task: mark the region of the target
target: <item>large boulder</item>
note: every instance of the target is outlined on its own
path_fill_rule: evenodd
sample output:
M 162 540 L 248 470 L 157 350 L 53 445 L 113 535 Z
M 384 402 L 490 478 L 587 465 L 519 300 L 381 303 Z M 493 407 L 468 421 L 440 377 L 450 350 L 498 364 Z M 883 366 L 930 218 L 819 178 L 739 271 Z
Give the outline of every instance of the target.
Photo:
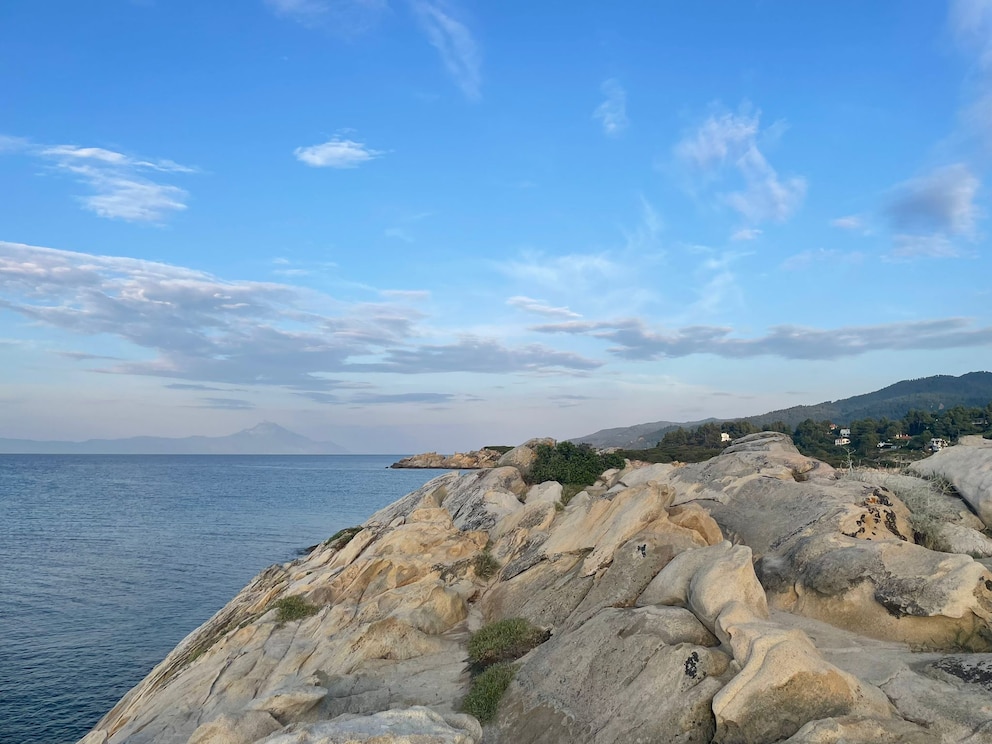
M 555 446 L 556 440 L 549 438 L 534 438 L 504 453 L 499 459 L 497 465 L 501 467 L 514 467 L 525 477 L 529 476 L 537 458 L 537 449 L 539 445 Z
M 911 471 L 927 476 L 940 476 L 950 481 L 958 492 L 968 503 L 988 528 L 992 528 L 992 441 L 978 436 L 967 436 L 961 438 L 958 445 L 942 449 L 925 459 L 914 463 L 910 466 Z

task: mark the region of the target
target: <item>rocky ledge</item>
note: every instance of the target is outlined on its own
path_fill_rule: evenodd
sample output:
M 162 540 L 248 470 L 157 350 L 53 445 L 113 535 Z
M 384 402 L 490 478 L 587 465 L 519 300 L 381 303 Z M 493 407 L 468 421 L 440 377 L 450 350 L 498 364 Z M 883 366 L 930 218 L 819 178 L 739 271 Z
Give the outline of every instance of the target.
M 444 455 L 433 452 L 424 453 L 401 459 L 389 467 L 393 468 L 436 469 L 484 469 L 505 466 L 514 466 L 525 470 L 532 463 L 535 456 L 534 449 L 537 444 L 547 443 L 554 446 L 556 440 L 542 438 L 530 440 L 522 445 L 505 452 L 496 449 L 484 448 L 474 451 Z
M 339 744 L 345 742 L 443 744 L 667 742 L 736 744 L 992 742 L 992 574 L 970 555 L 929 550 L 914 525 L 923 524 L 899 495 L 928 485 L 917 477 L 844 474 L 800 454 L 784 435 L 765 433 L 744 437 L 709 462 L 683 466 L 653 465 L 605 472 L 597 483 L 562 506 L 559 483 L 526 484 L 517 466 L 443 475 L 369 518 L 364 525 L 292 563 L 271 567 L 179 646 L 99 722 L 84 744 L 167 742 L 198 744 Z M 512 679 L 487 725 L 460 711 L 475 670 L 467 663 L 469 635 L 491 622 L 520 617 L 543 629 L 538 645 L 512 663 Z M 983 536 L 964 502 L 941 512 L 960 534 Z

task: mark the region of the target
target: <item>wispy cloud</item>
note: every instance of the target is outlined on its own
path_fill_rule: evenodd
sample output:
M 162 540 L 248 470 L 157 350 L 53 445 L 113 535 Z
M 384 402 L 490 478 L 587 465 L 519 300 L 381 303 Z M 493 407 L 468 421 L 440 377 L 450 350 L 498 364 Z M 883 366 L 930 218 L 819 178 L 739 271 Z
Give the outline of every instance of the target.
M 949 25 L 962 51 L 975 61 L 967 92 L 968 102 L 960 113 L 965 135 L 978 141 L 987 149 L 992 150 L 992 0 L 953 0 L 950 4 Z
M 834 265 L 848 265 L 861 263 L 864 259 L 864 254 L 857 252 L 844 252 L 832 249 L 818 249 L 814 250 L 807 250 L 791 256 L 783 261 L 780 268 L 785 271 L 795 271 L 804 270 L 817 263 L 826 263 Z
M 844 230 L 855 231 L 861 231 L 866 229 L 866 225 L 864 219 L 856 214 L 837 218 L 830 221 L 831 226 Z
M 745 106 L 737 113 L 724 113 L 711 115 L 696 129 L 688 133 L 674 148 L 675 157 L 691 170 L 707 189 L 722 182 L 733 172 L 742 184 L 742 189 L 731 191 L 717 190 L 717 198 L 739 213 L 752 224 L 768 221 L 782 222 L 790 217 L 802 203 L 807 189 L 805 178 L 797 177 L 781 178 L 758 147 L 762 132 L 760 128 L 760 112 L 752 112 Z
M 573 321 L 534 327 L 537 332 L 576 334 L 605 340 L 614 344 L 607 351 L 624 359 L 646 361 L 706 354 L 735 359 L 762 356 L 810 360 L 830 360 L 887 350 L 930 350 L 992 346 L 992 327 L 977 327 L 967 318 L 955 318 L 865 326 L 851 326 L 834 329 L 820 329 L 789 325 L 773 326 L 766 335 L 754 338 L 735 338 L 732 328 L 716 326 L 689 326 L 670 332 L 651 329 L 642 320 L 635 318 L 613 321 L 593 322 Z
M 745 241 L 750 241 L 755 240 L 763 234 L 762 230 L 755 228 L 742 228 L 731 234 L 731 240 L 736 242 Z
M 205 397 L 199 399 L 202 404 L 196 407 L 223 410 L 252 410 L 256 408 L 255 404 L 249 400 L 241 399 L 213 397 Z
M 343 169 L 355 168 L 379 157 L 385 152 L 369 148 L 363 143 L 336 136 L 324 143 L 305 147 L 298 147 L 294 151 L 297 160 L 313 167 L 325 167 Z
M 601 362 L 536 344 L 512 347 L 488 337 L 463 336 L 452 342 L 434 338 L 420 323 L 426 316 L 407 302 L 425 295 L 394 293 L 381 302 L 343 302 L 311 290 L 275 283 L 224 279 L 195 269 L 124 257 L 102 256 L 0 242 L 0 307 L 40 324 L 83 336 L 108 335 L 155 354 L 154 358 L 119 362 L 100 371 L 108 373 L 154 376 L 185 383 L 277 386 L 293 391 L 333 394 L 356 383 L 330 376 L 374 372 L 417 374 L 430 372 L 525 373 L 560 374 L 597 368 Z
M 355 35 L 366 31 L 376 24 L 388 6 L 387 0 L 265 0 L 265 2 L 277 15 L 288 18 L 310 28 L 321 28 L 331 32 L 348 36 Z
M 439 0 L 412 0 L 411 5 L 418 21 L 429 42 L 439 53 L 446 69 L 467 98 L 477 100 L 481 98 L 481 53 L 478 45 L 468 27 L 462 22 L 455 18 L 452 10 Z
M 785 259 L 779 267 L 785 271 L 798 271 L 807 269 L 815 264 L 824 263 L 836 266 L 847 266 L 861 264 L 866 256 L 860 252 L 846 252 L 833 249 L 816 249 L 814 250 L 807 250 L 791 256 Z
M 161 181 L 160 177 L 152 174 L 195 174 L 196 169 L 165 159 L 155 160 L 131 156 L 120 152 L 98 147 L 82 147 L 74 145 L 40 145 L 23 138 L 5 137 L 0 140 L 0 152 L 18 152 L 39 159 L 57 172 L 69 175 L 89 188 L 93 193 L 78 197 L 84 208 L 102 217 L 127 221 L 157 223 L 163 221 L 172 214 L 186 209 L 189 195 L 184 189 Z
M 535 252 L 526 252 L 519 258 L 500 262 L 494 266 L 495 269 L 521 282 L 533 283 L 559 290 L 563 287 L 578 288 L 587 287 L 601 282 L 617 275 L 621 267 L 605 254 L 569 254 L 558 256 L 549 256 Z
M 566 307 L 555 307 L 550 305 L 544 301 L 531 298 L 524 296 L 515 296 L 508 299 L 505 303 L 511 306 L 524 311 L 549 317 L 568 318 L 580 318 L 580 314 L 572 311 Z
M 464 334 L 455 344 L 433 345 L 424 345 L 414 348 L 396 348 L 388 350 L 384 361 L 376 363 L 357 363 L 350 366 L 357 371 L 420 374 L 453 371 L 496 373 L 507 373 L 523 371 L 548 373 L 560 370 L 592 370 L 602 366 L 602 362 L 568 352 L 559 351 L 540 344 L 531 344 L 516 348 L 509 348 L 494 340 Z
M 593 117 L 601 122 L 604 134 L 611 137 L 617 137 L 628 127 L 629 123 L 626 111 L 626 92 L 616 79 L 609 79 L 602 84 L 601 89 L 606 98 L 594 111 Z

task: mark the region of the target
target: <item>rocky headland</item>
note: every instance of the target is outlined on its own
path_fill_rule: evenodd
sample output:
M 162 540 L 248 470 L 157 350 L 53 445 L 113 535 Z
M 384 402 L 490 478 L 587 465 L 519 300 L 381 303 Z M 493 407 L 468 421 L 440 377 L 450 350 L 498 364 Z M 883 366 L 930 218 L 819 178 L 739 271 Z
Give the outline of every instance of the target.
M 525 481 L 534 448 L 522 446 L 504 464 L 474 472 L 444 474 L 294 562 L 270 567 L 183 642 L 97 724 L 84 744 L 344 744 L 502 744 L 647 742 L 828 744 L 925 743 L 988 744 L 992 739 L 992 576 L 980 549 L 988 540 L 982 510 L 914 475 L 840 472 L 800 454 L 787 436 L 763 432 L 737 440 L 715 459 L 692 465 L 633 465 L 603 473 L 596 483 L 563 504 L 561 484 Z M 988 477 L 972 474 L 992 469 L 992 448 L 965 444 L 925 460 L 978 503 L 991 498 Z M 529 642 L 484 671 L 476 639 L 509 620 L 537 629 Z M 462 709 L 473 685 L 498 668 L 506 688 L 483 723 Z
M 433 452 L 419 454 L 404 458 L 392 464 L 390 468 L 435 469 L 483 469 L 506 466 L 527 467 L 534 457 L 534 448 L 539 444 L 555 445 L 555 440 L 548 438 L 531 439 L 522 445 L 505 452 L 497 449 L 488 448 L 462 453 L 444 455 Z M 521 462 L 521 457 L 526 458 L 526 463 Z

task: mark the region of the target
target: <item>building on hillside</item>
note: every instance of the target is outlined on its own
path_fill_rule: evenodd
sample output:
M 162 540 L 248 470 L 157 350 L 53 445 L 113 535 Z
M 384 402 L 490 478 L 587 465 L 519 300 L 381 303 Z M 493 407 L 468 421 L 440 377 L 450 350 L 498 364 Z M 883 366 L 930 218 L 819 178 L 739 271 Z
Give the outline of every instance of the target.
M 838 437 L 840 438 L 835 438 L 834 442 L 835 446 L 843 446 L 848 445 L 852 442 L 849 437 Z
M 894 435 L 893 439 L 900 441 L 907 441 L 912 438 L 909 434 L 900 434 Z
M 721 434 L 721 443 L 728 443 L 731 441 L 731 437 L 729 433 L 723 432 Z
M 950 445 L 945 439 L 941 438 L 932 438 L 928 446 L 928 449 L 933 452 L 936 452 Z
M 845 437 L 849 438 L 851 435 L 851 429 L 849 428 L 841 428 L 839 433 L 840 437 L 844 438 Z

